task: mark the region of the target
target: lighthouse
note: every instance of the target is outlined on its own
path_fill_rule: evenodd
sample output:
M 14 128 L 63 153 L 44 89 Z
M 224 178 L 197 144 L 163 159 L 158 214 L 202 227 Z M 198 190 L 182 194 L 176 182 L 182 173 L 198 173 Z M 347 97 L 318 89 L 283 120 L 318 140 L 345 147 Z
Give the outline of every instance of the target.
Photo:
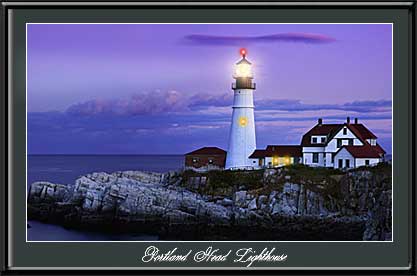
M 236 81 L 231 85 L 234 92 L 233 109 L 229 140 L 229 144 L 226 161 L 226 169 L 242 169 L 252 167 L 251 161 L 249 158 L 256 148 L 256 141 L 254 113 L 253 93 L 256 87 L 253 81 L 252 64 L 246 59 L 247 53 L 246 49 L 240 49 L 241 60 L 236 63 L 233 77 Z

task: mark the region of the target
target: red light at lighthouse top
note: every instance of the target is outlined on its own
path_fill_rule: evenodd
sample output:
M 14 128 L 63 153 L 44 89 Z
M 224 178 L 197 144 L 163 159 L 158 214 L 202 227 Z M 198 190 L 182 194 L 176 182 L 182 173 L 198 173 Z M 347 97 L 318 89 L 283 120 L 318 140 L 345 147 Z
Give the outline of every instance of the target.
M 240 54 L 244 59 L 247 54 L 247 50 L 245 48 L 241 48 L 240 50 Z

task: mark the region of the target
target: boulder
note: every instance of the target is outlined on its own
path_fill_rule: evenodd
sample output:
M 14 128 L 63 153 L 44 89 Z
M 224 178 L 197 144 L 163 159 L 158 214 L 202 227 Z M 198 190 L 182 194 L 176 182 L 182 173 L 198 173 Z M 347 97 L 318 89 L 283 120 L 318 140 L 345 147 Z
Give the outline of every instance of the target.
M 243 207 L 245 205 L 247 197 L 247 192 L 245 191 L 236 191 L 234 197 L 234 204 L 239 207 Z
M 248 207 L 249 210 L 253 210 L 257 209 L 257 201 L 255 197 L 254 199 L 253 199 L 249 202 Z

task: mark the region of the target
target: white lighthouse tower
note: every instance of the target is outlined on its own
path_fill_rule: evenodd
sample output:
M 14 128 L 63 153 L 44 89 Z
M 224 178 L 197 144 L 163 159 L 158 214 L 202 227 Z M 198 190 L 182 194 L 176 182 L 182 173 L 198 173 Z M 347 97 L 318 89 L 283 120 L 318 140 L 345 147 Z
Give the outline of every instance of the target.
M 233 77 L 236 81 L 231 85 L 234 92 L 234 94 L 232 121 L 230 131 L 229 144 L 226 161 L 226 169 L 243 169 L 253 166 L 248 158 L 256 148 L 256 140 L 254 116 L 254 112 L 253 93 L 255 89 L 255 83 L 252 82 L 253 78 L 253 74 L 251 68 L 251 63 L 246 58 L 247 53 L 245 49 L 241 49 L 240 52 L 242 59 L 236 63 L 235 70 Z

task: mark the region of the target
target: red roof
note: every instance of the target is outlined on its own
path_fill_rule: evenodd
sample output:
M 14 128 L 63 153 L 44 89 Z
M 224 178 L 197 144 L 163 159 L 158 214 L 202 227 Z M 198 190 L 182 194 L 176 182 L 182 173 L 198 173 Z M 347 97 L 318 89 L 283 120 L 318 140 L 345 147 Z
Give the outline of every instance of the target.
M 364 139 L 376 139 L 377 137 L 368 129 L 362 124 L 349 124 L 348 127 L 356 134 L 354 135 L 360 136 Z
M 337 154 L 341 149 L 346 148 L 346 149 L 353 157 L 358 158 L 381 158 L 381 154 L 378 151 L 376 147 L 376 146 L 365 145 L 363 146 L 343 146 L 336 154 L 337 156 Z
M 260 158 L 276 156 L 284 156 L 301 157 L 302 155 L 302 147 L 298 145 L 268 145 L 266 149 L 264 150 L 256 150 L 248 157 L 251 158 Z
M 374 150 L 378 152 L 380 154 L 384 154 L 387 152 L 378 144 L 377 143 L 375 147 L 374 145 Z
M 355 135 L 359 139 L 364 143 L 367 143 L 365 139 L 376 139 L 377 137 L 368 129 L 362 124 L 349 124 L 343 123 L 345 124 L 318 124 L 311 129 L 305 134 L 304 134 L 302 138 L 301 145 L 305 147 L 313 146 L 318 147 L 324 146 L 345 126 L 351 130 Z M 326 143 L 321 143 L 311 144 L 311 135 L 324 135 L 328 137 Z
M 305 134 L 304 134 L 302 138 L 301 145 L 305 147 L 308 146 L 317 146 L 315 147 L 325 146 L 325 143 L 321 144 L 322 143 L 312 144 L 311 141 L 311 136 L 314 135 L 321 135 L 329 137 L 335 135 L 338 131 L 344 125 L 342 124 L 317 124 Z
M 187 155 L 225 155 L 226 153 L 226 151 L 217 147 L 204 147 L 199 149 L 198 149 L 191 152 L 184 154 Z
M 248 157 L 251 158 L 263 158 L 267 156 L 267 151 L 265 150 L 256 150 Z

